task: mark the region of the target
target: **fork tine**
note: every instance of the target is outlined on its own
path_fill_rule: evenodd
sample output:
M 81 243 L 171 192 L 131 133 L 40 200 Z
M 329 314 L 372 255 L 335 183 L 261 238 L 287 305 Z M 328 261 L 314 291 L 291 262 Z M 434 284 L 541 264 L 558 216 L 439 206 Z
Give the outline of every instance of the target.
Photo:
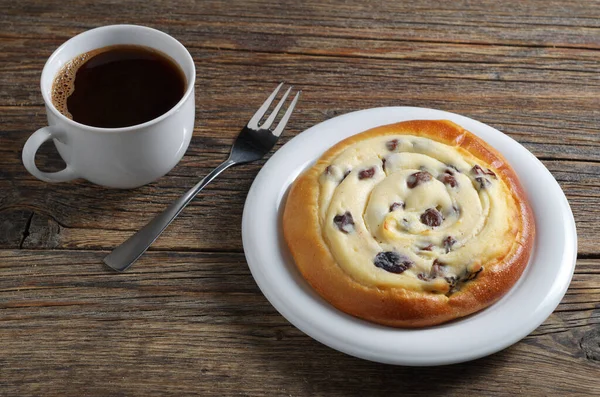
M 290 86 L 286 92 L 282 97 L 277 105 L 274 109 L 269 117 L 260 127 L 260 129 L 267 129 L 271 126 L 279 112 L 286 99 L 291 91 L 293 87 L 294 86 Z
M 271 94 L 263 104 L 252 117 L 246 126 L 254 129 L 258 129 L 258 123 L 264 115 L 275 98 L 281 87 L 283 86 L 284 82 L 281 82 L 277 87 Z
M 277 126 L 275 130 L 272 131 L 273 135 L 279 137 L 283 131 L 293 111 L 301 93 L 301 91 L 298 91 L 289 107 Z

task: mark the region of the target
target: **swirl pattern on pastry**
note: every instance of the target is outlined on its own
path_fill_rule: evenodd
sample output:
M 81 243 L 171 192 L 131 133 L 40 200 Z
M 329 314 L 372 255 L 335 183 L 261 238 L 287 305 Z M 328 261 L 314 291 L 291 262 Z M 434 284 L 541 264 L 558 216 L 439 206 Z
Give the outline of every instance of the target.
M 296 181 L 290 193 L 284 215 L 284 234 L 298 268 L 313 287 L 328 301 L 347 313 L 379 323 L 397 326 L 421 326 L 435 324 L 472 313 L 494 302 L 514 284 L 528 261 L 534 234 L 532 214 L 516 175 L 497 152 L 471 133 L 448 121 L 412 121 L 377 128 L 349 138 L 330 149 L 317 163 Z

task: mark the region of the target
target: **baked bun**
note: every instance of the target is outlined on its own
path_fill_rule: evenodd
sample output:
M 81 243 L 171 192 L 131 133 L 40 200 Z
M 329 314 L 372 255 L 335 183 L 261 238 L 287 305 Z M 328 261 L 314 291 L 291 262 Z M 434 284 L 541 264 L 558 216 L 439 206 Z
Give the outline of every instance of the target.
M 322 297 L 338 309 L 365 320 L 396 327 L 419 327 L 435 325 L 474 313 L 494 303 L 512 287 L 521 275 L 530 258 L 535 232 L 532 210 L 515 173 L 499 153 L 479 138 L 450 121 L 409 121 L 374 128 L 346 139 L 332 147 L 309 169 L 294 182 L 288 197 L 283 217 L 284 236 L 297 266 L 303 276 Z

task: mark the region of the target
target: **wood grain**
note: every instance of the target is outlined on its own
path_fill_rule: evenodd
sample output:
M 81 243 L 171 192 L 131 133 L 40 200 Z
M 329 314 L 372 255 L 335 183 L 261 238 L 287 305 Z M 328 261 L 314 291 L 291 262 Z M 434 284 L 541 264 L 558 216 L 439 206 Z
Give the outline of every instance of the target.
M 517 0 L 369 2 L 357 1 L 155 1 L 76 0 L 72 2 L 28 0 L 2 3 L 0 15 L 0 347 L 0 395 L 195 395 L 302 396 L 425 395 L 599 395 L 600 339 L 600 123 L 600 1 Z M 475 118 L 510 135 L 543 161 L 565 191 L 577 223 L 580 256 L 571 286 L 557 310 L 527 338 L 500 353 L 470 363 L 434 368 L 393 367 L 352 358 L 324 346 L 302 334 L 275 311 L 255 285 L 244 259 L 240 228 L 245 197 L 263 161 L 226 171 L 194 200 L 133 269 L 125 274 L 110 273 L 100 259 L 224 159 L 235 135 L 276 83 L 284 79 L 303 90 L 303 97 L 281 143 L 320 122 L 343 113 L 380 106 L 419 106 L 443 109 Z M 47 122 L 38 80 L 46 59 L 62 42 L 86 29 L 114 23 L 134 23 L 154 27 L 175 36 L 190 50 L 197 67 L 196 129 L 188 153 L 168 175 L 147 186 L 126 191 L 104 189 L 84 181 L 52 185 L 38 181 L 26 172 L 19 157 L 27 136 Z M 37 156 L 39 167 L 58 171 L 64 164 L 49 144 Z
M 100 260 L 106 251 L 51 251 L 5 250 L 0 252 L 0 341 L 4 347 L 0 354 L 1 372 L 6 394 L 106 395 L 118 390 L 124 395 L 136 394 L 141 390 L 150 395 L 178 394 L 223 395 L 323 395 L 344 396 L 381 395 L 401 389 L 431 395 L 444 394 L 460 396 L 477 391 L 483 395 L 503 394 L 508 390 L 529 395 L 592 395 L 600 393 L 600 386 L 594 381 L 600 367 L 597 330 L 600 312 L 589 300 L 600 296 L 600 260 L 580 260 L 573 282 L 559 309 L 531 335 L 518 344 L 492 356 L 469 363 L 436 368 L 391 367 L 350 357 L 319 344 L 286 322 L 269 304 L 254 283 L 242 254 L 216 253 L 151 252 L 131 272 L 120 274 L 106 272 Z

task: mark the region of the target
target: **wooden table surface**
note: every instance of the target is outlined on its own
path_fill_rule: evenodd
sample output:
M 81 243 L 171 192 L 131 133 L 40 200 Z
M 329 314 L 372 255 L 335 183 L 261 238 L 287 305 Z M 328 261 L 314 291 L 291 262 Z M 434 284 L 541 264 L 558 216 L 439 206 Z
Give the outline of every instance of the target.
M 153 395 L 348 396 L 411 394 L 438 395 L 600 395 L 600 351 L 600 75 L 600 2 L 596 1 L 360 1 L 138 1 L 86 0 L 64 1 L 21 0 L 0 2 L 0 396 L 50 395 L 97 396 Z M 241 236 L 241 217 L 247 192 L 264 161 L 226 171 L 193 202 L 127 274 L 112 273 L 100 259 L 224 159 L 236 134 L 268 93 L 282 79 L 302 89 L 304 94 L 282 142 L 328 118 L 358 109 L 400 105 L 439 108 L 477 119 L 510 135 L 537 156 L 552 173 L 568 196 L 578 227 L 579 253 L 575 275 L 566 295 L 554 313 L 528 337 L 497 354 L 468 363 L 432 368 L 397 367 L 360 360 L 321 345 L 292 326 L 270 305 L 253 280 L 244 257 Z M 196 129 L 186 156 L 166 177 L 136 190 L 110 190 L 82 181 L 49 185 L 30 176 L 21 164 L 21 148 L 29 135 L 47 122 L 38 83 L 45 60 L 62 42 L 86 29 L 117 23 L 148 25 L 173 35 L 189 49 L 196 63 Z M 62 163 L 49 145 L 37 156 L 40 168 L 58 170 Z

